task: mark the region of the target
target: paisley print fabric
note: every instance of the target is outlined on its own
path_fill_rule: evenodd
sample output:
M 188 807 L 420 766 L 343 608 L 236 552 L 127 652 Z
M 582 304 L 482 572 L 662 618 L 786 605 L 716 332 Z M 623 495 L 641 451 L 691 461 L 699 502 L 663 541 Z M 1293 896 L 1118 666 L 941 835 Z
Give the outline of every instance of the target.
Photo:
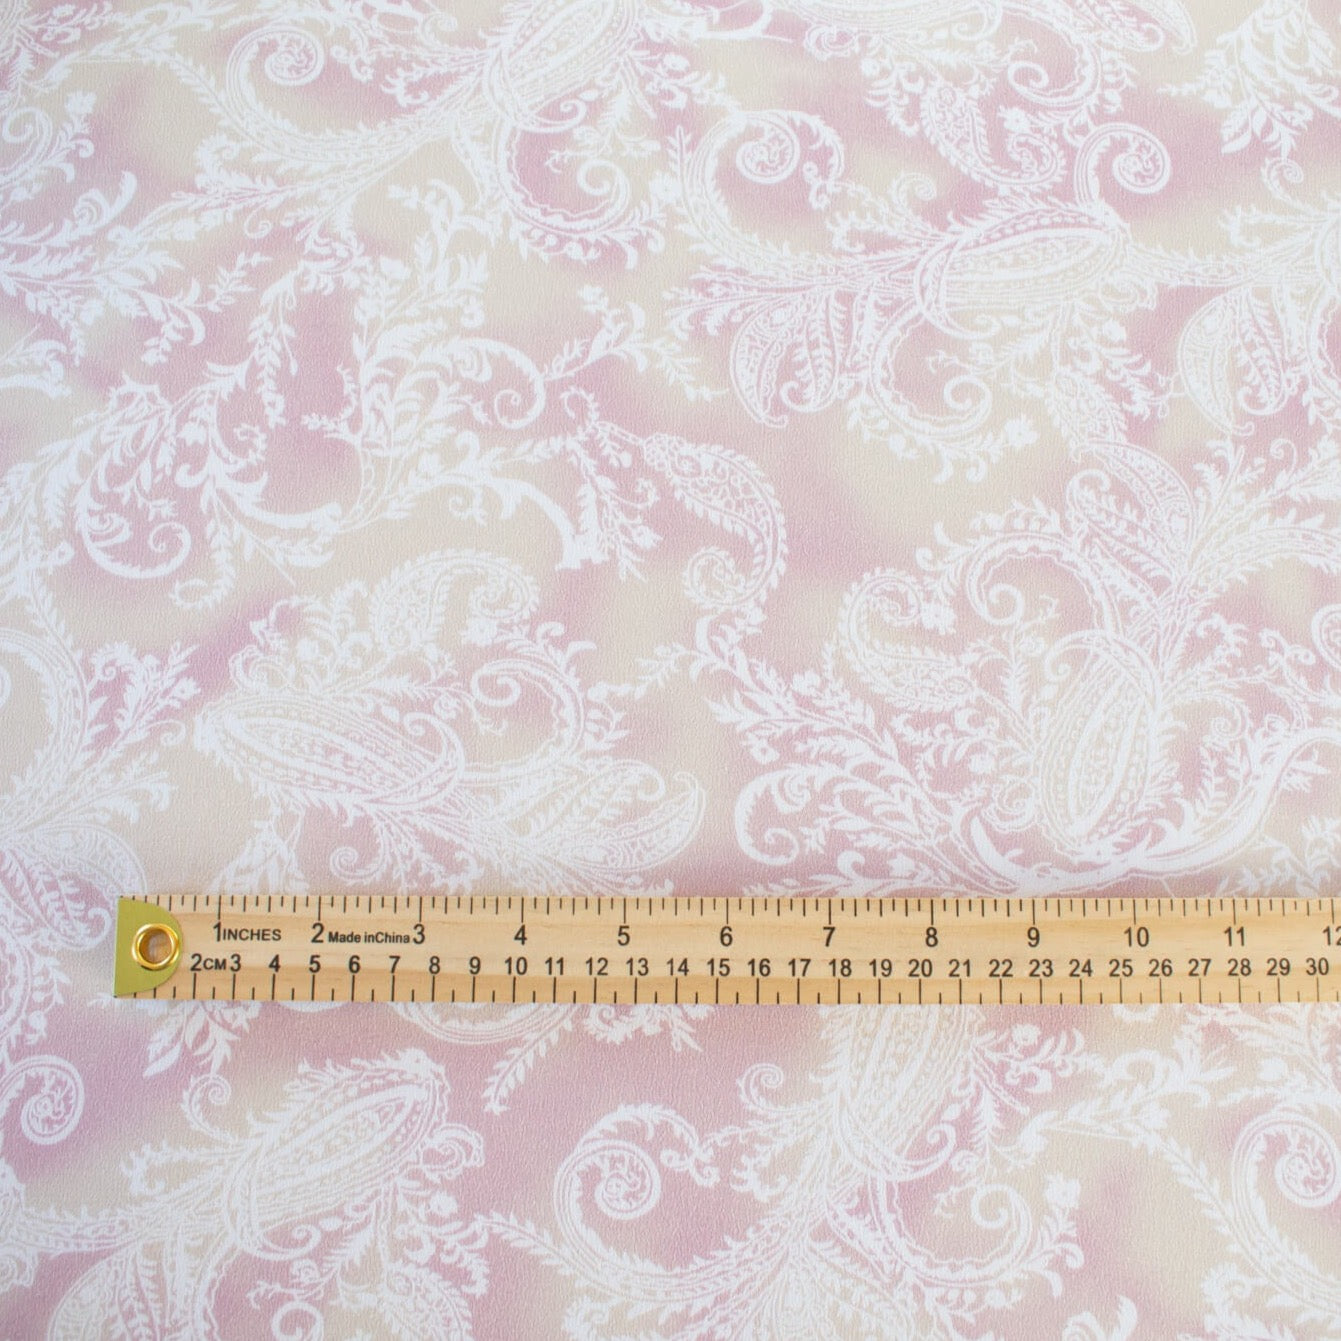
M 183 0 L 10 4 L 0 4 L 0 1336 L 8 1338 L 428 1338 L 1305 1341 L 1341 1338 L 1341 1012 L 1306 1008 L 832 1010 L 175 1006 L 111 1001 L 108 932 L 116 895 L 166 890 L 959 894 L 1341 894 L 1341 12 L 1334 0 L 495 0 Z

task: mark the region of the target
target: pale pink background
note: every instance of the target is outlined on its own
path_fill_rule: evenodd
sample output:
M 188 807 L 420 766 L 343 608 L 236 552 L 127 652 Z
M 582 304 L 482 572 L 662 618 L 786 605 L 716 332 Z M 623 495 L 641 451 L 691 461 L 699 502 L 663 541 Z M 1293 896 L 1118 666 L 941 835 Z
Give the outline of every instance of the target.
M 1332 0 L 837 0 L 469 5 L 182 2 L 0 8 L 0 1337 L 894 1338 L 1259 1341 L 1341 1338 L 1341 1014 L 1334 1009 L 837 1011 L 171 1007 L 111 1001 L 108 926 L 117 895 L 177 889 L 957 893 L 1341 893 L 1341 8 Z

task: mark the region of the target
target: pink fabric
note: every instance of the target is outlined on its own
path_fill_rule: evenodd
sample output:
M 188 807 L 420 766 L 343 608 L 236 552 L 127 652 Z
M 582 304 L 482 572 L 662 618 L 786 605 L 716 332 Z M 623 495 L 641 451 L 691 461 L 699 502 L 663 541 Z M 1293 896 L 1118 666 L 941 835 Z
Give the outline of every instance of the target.
M 1334 1009 L 1093 1010 L 303 1009 L 113 1003 L 107 931 L 116 895 L 181 889 L 928 893 L 1335 893 L 1341 885 L 1341 177 L 1341 12 L 1334 0 L 742 0 L 576 0 L 438 7 L 426 0 L 173 0 L 0 8 L 0 1334 L 6 1337 L 889 1338 L 1259 1341 L 1341 1338 L 1341 1014 Z

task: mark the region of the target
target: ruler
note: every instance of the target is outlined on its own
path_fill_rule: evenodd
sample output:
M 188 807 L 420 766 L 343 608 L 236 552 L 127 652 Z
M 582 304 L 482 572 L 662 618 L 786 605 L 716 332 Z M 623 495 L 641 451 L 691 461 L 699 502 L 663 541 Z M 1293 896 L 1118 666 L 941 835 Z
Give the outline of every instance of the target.
M 495 896 L 185 895 L 119 902 L 114 980 L 116 994 L 172 1000 L 682 1004 L 1029 1004 L 1260 1003 L 1341 1000 L 1341 910 L 1331 898 L 920 898 Z

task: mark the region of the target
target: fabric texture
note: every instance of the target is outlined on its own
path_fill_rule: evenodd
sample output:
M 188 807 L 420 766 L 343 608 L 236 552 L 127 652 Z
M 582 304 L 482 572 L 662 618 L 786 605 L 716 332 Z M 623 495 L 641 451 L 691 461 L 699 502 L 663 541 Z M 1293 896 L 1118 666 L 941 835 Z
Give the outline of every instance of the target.
M 1332 0 L 540 0 L 531 5 L 385 0 L 29 4 L 0 3 L 0 1338 L 466 1338 L 1324 1341 L 1341 1337 L 1341 1011 L 1270 1006 L 1158 1009 L 303 1008 L 113 1002 L 108 931 L 117 895 L 181 890 L 934 894 L 1341 893 L 1341 8 Z

